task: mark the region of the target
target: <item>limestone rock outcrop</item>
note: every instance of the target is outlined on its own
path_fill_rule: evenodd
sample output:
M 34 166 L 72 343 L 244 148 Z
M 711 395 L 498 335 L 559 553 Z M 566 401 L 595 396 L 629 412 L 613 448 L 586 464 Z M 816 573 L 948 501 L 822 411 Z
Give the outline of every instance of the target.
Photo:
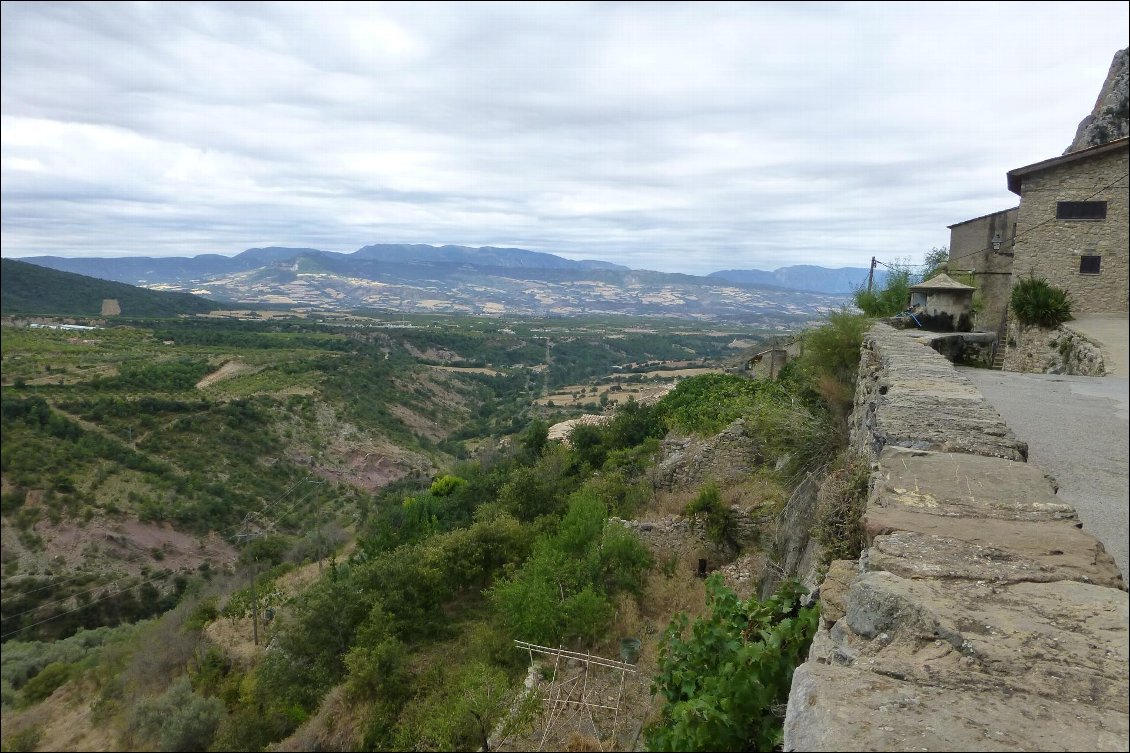
M 1130 48 L 1118 51 L 1115 55 L 1110 68 L 1092 112 L 1081 121 L 1073 141 L 1064 154 L 1099 145 L 1130 135 L 1130 52 Z
M 653 483 L 657 489 L 695 489 L 710 481 L 720 486 L 748 478 L 755 469 L 759 446 L 755 438 L 747 432 L 744 420 L 738 418 L 718 434 L 708 437 L 670 435 L 662 441 L 663 455 L 654 472 Z

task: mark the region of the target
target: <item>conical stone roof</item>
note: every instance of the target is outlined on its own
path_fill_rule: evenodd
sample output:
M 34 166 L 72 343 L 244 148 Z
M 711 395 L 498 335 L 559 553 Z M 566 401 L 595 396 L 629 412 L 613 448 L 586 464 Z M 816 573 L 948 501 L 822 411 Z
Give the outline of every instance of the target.
M 956 281 L 944 273 L 940 273 L 929 280 L 909 287 L 910 290 L 966 290 L 973 291 L 975 288 Z

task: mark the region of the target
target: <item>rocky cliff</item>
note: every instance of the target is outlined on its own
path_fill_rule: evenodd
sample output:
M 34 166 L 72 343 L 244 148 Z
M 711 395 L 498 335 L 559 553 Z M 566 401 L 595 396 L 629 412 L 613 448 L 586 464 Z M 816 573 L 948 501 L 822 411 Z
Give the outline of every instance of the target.
M 1130 48 L 1118 51 L 1115 55 L 1107 76 L 1092 112 L 1081 121 L 1073 141 L 1064 154 L 1103 144 L 1130 135 L 1130 62 Z

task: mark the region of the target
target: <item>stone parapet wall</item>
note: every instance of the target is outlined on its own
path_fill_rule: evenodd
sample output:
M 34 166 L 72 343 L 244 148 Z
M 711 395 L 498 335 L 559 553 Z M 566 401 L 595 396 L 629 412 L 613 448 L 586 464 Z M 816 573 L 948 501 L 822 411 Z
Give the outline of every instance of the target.
M 1106 372 L 1105 361 L 1100 347 L 1084 335 L 1066 325 L 1054 328 L 1021 325 L 1015 321 L 1010 322 L 1005 344 L 1005 355 L 1003 366 L 1005 370 L 1026 373 L 1040 373 L 1091 376 L 1103 376 Z
M 1022 199 L 1018 215 L 1012 280 L 1033 275 L 1047 279 L 1050 283 L 1067 291 L 1072 298 L 1074 310 L 1079 313 L 1123 313 L 1129 311 L 1128 294 L 1130 287 L 1130 212 L 1126 183 L 1129 150 L 1124 147 L 1025 176 L 1022 187 Z M 1103 220 L 1057 220 L 1058 201 L 1107 201 L 1107 217 Z M 1101 255 L 1100 274 L 1080 274 L 1079 262 L 1082 255 Z
M 1100 543 L 1082 530 L 1073 508 L 1056 497 L 1054 480 L 1025 460 L 1026 449 L 977 391 L 940 354 L 885 325 L 875 325 L 865 338 L 852 430 L 854 449 L 872 460 L 873 473 L 864 522 L 869 544 L 859 560 L 834 562 L 821 589 L 822 623 L 807 662 L 795 672 L 785 723 L 785 750 L 1127 750 L 1130 739 L 1127 687 L 1130 682 L 1130 603 L 1121 574 Z
M 864 338 L 856 389 L 855 406 L 850 421 L 851 447 L 874 461 L 886 445 L 931 450 L 988 455 L 1014 460 L 1026 460 L 1028 446 L 1018 439 L 970 381 L 958 373 L 945 358 L 907 332 L 900 332 L 884 324 L 876 324 Z

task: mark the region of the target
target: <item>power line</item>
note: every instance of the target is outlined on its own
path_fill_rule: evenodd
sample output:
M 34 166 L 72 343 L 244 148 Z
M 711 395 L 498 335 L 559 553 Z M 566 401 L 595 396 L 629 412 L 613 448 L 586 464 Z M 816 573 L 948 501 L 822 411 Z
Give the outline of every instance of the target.
M 98 603 L 122 594 L 134 588 L 140 587 L 168 577 L 168 573 L 164 573 L 159 576 L 127 587 L 118 591 L 94 600 L 75 608 L 52 616 L 9 632 L 0 635 L 0 640 L 10 636 L 38 626 L 81 610 Z M 12 619 L 20 615 L 15 615 L 4 619 Z
M 71 599 L 109 587 L 121 581 L 126 580 L 133 576 L 124 575 L 84 591 L 76 592 L 55 600 L 39 604 L 32 608 L 16 614 L 4 617 L 4 619 L 11 619 L 22 616 L 46 607 L 68 601 Z M 160 577 L 167 577 L 164 574 Z
M 82 578 L 97 578 L 99 575 L 92 573 L 80 573 L 72 576 L 62 577 L 52 582 L 38 588 L 27 591 L 20 591 L 21 595 L 31 594 L 46 589 L 55 587 L 63 583 Z M 33 579 L 39 576 L 27 575 L 27 579 Z
M 1017 239 L 1024 236 L 1045 225 L 1056 221 L 1059 217 L 1051 217 L 1013 236 L 1012 242 L 1014 246 Z M 1124 175 L 1115 179 L 1115 181 L 1099 189 L 1081 201 L 1088 201 L 1114 187 L 1123 180 L 1127 179 L 1130 175 Z M 991 245 L 983 248 L 970 252 L 954 259 L 950 259 L 949 263 L 954 263 L 963 259 L 978 255 L 992 249 Z

